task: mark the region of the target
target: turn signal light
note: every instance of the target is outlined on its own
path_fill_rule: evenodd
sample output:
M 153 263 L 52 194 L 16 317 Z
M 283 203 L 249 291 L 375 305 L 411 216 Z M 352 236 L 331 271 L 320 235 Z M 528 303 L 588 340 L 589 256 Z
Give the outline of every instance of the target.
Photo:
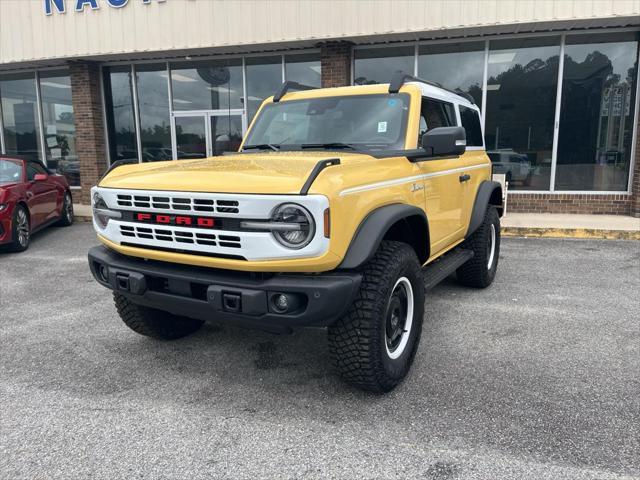
M 330 238 L 330 232 L 331 228 L 330 223 L 330 209 L 328 208 L 324 210 L 324 234 L 325 238 Z

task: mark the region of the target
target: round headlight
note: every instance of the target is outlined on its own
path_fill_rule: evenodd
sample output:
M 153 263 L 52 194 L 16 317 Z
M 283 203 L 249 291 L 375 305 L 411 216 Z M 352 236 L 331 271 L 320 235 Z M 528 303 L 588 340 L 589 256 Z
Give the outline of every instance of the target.
M 297 249 L 303 248 L 310 243 L 313 238 L 315 231 L 315 223 L 312 216 L 302 205 L 288 203 L 277 206 L 272 215 L 272 221 L 285 226 L 284 228 L 271 231 L 277 241 L 288 248 Z M 285 228 L 289 224 L 291 228 Z
M 104 229 L 107 225 L 110 219 L 115 218 L 120 218 L 122 213 L 112 210 L 110 210 L 103 198 L 97 193 L 94 193 L 93 198 L 92 206 L 93 216 L 99 226 Z

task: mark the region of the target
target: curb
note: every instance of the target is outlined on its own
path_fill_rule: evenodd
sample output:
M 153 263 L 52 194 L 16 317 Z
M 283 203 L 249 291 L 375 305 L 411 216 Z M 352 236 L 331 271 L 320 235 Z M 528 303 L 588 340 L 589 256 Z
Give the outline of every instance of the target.
M 553 228 L 531 227 L 502 227 L 501 232 L 502 236 L 509 237 L 525 237 L 548 238 L 564 238 L 587 239 L 607 239 L 630 240 L 640 240 L 640 231 L 628 230 L 615 230 L 595 229 L 579 228 L 573 229 Z
M 82 215 L 75 214 L 74 217 L 75 217 L 75 221 L 81 223 L 91 223 L 92 221 L 92 216 Z

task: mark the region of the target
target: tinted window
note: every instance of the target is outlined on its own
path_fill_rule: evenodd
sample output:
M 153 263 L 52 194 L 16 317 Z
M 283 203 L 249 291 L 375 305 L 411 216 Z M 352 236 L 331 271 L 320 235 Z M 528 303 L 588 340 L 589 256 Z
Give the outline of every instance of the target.
M 243 82 L 242 63 L 241 59 L 228 59 L 196 62 L 176 63 L 171 65 L 171 80 L 173 92 L 173 110 L 195 110 L 238 109 L 243 108 Z
M 26 171 L 27 169 L 27 178 L 29 181 L 33 180 L 36 174 L 47 174 L 47 172 L 45 168 L 40 164 L 35 162 L 29 162 L 28 161 Z
M 407 73 L 412 73 L 414 69 L 414 47 L 403 47 L 372 48 L 368 49 L 356 49 L 354 52 L 354 81 L 355 85 L 362 84 L 388 83 L 395 72 L 401 71 Z
M 16 160 L 0 159 L 0 184 L 6 184 L 11 183 L 20 182 L 22 177 L 22 163 Z
M 79 163 L 75 145 L 76 133 L 70 78 L 67 72 L 41 72 L 40 77 L 40 82 L 45 143 L 45 153 L 47 168 L 65 176 L 69 184 L 75 186 L 80 186 L 80 178 Z
M 311 54 L 294 54 L 285 56 L 285 73 L 286 79 L 298 82 L 305 85 L 321 87 L 321 72 L 320 55 L 313 53 Z
M 476 104 L 482 106 L 482 90 L 485 54 L 485 47 L 484 42 L 463 42 L 463 43 L 440 45 L 423 45 L 419 46 L 418 70 L 418 76 L 431 81 L 437 82 L 446 87 L 454 90 L 459 89 L 473 96 Z
M 477 111 L 460 105 L 459 107 L 462 125 L 465 129 L 467 146 L 483 146 L 482 134 L 479 115 Z
M 124 160 L 137 160 L 138 156 L 135 128 L 131 70 L 130 66 L 104 67 L 104 83 L 107 119 L 107 125 L 109 133 L 109 142 L 111 161 Z
M 245 142 L 245 147 L 252 145 L 269 144 L 296 146 L 303 144 L 347 143 L 366 148 L 404 148 L 409 98 L 408 94 L 383 94 L 381 95 L 363 95 L 319 98 L 280 102 L 266 105 L 258 116 Z
M 167 69 L 165 64 L 136 65 L 135 69 L 137 82 L 138 99 L 140 122 L 140 131 L 143 161 L 159 161 L 172 159 L 172 155 L 169 100 L 167 80 Z
M 247 106 L 249 123 L 251 121 L 264 99 L 274 94 L 278 88 L 282 85 L 282 60 L 281 56 L 275 56 L 271 57 L 250 57 L 246 59 Z
M 630 166 L 633 132 L 633 118 L 636 91 L 638 47 L 637 36 L 632 34 L 619 34 L 602 36 L 568 36 L 565 51 L 565 59 L 562 88 L 562 100 L 558 144 L 556 181 L 555 189 L 563 190 L 627 191 Z
M 559 59 L 560 39 L 556 37 L 501 40 L 491 41 L 488 63 L 485 139 L 487 150 L 506 152 L 528 159 L 528 164 L 517 168 L 510 162 L 503 172 L 510 183 L 510 189 L 527 190 L 548 190 L 550 181 Z
M 423 98 L 422 103 L 421 112 L 419 137 L 418 142 L 420 142 L 422 135 L 427 131 L 438 127 L 455 126 L 456 122 L 453 104 L 430 99 Z
M 25 74 L 20 73 L 0 77 L 0 84 L 1 112 L 3 116 L 5 147 L 5 153 L 20 155 L 32 159 L 39 159 L 39 129 L 37 115 L 37 101 L 35 75 L 31 73 Z

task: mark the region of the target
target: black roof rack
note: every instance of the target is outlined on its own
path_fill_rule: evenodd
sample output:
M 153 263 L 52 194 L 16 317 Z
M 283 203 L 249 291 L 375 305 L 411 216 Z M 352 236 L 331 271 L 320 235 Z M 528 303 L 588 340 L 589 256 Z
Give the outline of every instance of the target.
M 406 81 L 414 81 L 433 86 L 444 90 L 464 98 L 474 105 L 475 101 L 471 95 L 458 89 L 454 90 L 444 87 L 439 83 L 427 80 L 402 72 L 396 72 L 393 76 L 389 85 L 389 93 L 398 93 L 400 89 Z
M 285 81 L 280 88 L 274 95 L 273 102 L 279 102 L 282 97 L 291 89 L 302 90 L 310 90 L 318 88 L 316 87 L 301 84 L 297 82 L 291 81 Z

